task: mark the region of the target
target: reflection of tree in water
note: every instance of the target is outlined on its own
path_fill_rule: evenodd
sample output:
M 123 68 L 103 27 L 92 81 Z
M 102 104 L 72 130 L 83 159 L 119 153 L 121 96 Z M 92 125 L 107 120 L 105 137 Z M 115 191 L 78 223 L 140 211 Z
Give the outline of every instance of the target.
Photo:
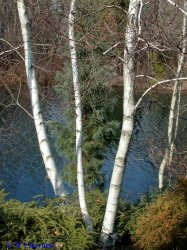
M 160 154 L 165 145 L 164 143 L 166 139 L 166 131 L 167 125 L 168 109 L 166 100 L 168 95 L 162 96 L 157 97 L 147 96 L 144 100 L 141 106 L 135 116 L 135 122 L 133 134 L 127 160 L 127 165 L 125 175 L 122 186 L 122 197 L 131 200 L 137 200 L 139 193 L 146 192 L 150 189 L 148 188 L 157 186 L 157 175 L 159 163 L 162 156 Z M 108 181 L 110 178 L 117 148 L 117 144 L 115 147 L 110 148 L 107 153 L 105 163 L 103 167 L 103 171 L 105 171 Z M 119 121 L 121 118 L 119 115 Z
M 0 136 L 1 140 L 0 147 L 0 178 L 4 183 L 4 187 L 7 191 L 12 192 L 12 197 L 26 200 L 39 193 L 46 194 L 45 178 L 46 174 L 44 169 L 39 150 L 33 120 L 20 108 L 14 103 L 9 94 L 1 91 L 0 95 L 1 99 L 0 110 Z M 137 193 L 147 191 L 148 186 L 157 178 L 157 168 L 153 167 L 158 165 L 162 156 L 162 149 L 166 142 L 166 131 L 168 111 L 166 99 L 166 95 L 160 96 L 160 98 L 147 97 L 135 117 L 135 126 L 127 163 L 127 170 L 125 178 L 123 182 L 123 189 L 127 193 L 122 197 L 137 197 Z M 50 98 L 49 93 L 45 91 L 44 95 L 48 95 L 48 100 L 47 107 L 43 102 L 42 107 L 45 114 L 46 120 L 62 122 L 61 109 L 62 108 L 58 101 L 52 97 Z M 109 147 L 106 158 L 103 170 L 107 173 L 108 181 L 112 168 L 116 150 L 116 146 Z M 29 108 L 30 105 L 27 94 L 24 90 L 20 99 L 25 108 Z M 119 107 L 114 112 L 114 116 L 121 120 L 122 111 Z M 183 145 L 185 141 L 185 128 L 180 136 L 180 141 Z M 64 159 L 56 157 L 60 166 L 64 165 Z M 181 125 L 182 128 L 187 125 L 184 119 Z M 44 101 L 46 96 L 42 96 Z M 51 189 L 48 187 L 50 193 Z

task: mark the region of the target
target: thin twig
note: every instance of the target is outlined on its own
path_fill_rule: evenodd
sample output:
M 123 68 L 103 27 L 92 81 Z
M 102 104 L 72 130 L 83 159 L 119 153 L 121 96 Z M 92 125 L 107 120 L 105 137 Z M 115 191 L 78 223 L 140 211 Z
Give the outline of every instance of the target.
M 117 42 L 117 43 L 108 49 L 104 52 L 103 51 L 103 55 L 107 54 L 109 52 L 113 49 L 117 47 L 121 42 Z
M 4 85 L 5 87 L 8 91 L 11 96 L 18 106 L 22 109 L 33 119 L 33 116 L 19 103 L 18 99 L 16 99 L 9 88 L 5 83 Z
M 11 47 L 12 47 L 13 51 L 14 49 L 16 53 L 20 56 L 23 61 L 25 61 L 24 57 L 23 57 L 16 47 L 14 47 L 11 43 L 4 39 L 0 38 L 0 41 L 2 41 L 6 43 Z
M 109 6 L 105 6 L 95 11 L 89 13 L 82 16 L 77 19 L 76 19 L 75 23 L 84 17 L 96 14 L 99 12 L 109 8 L 116 8 L 123 11 L 126 15 L 127 13 L 127 11 L 121 7 L 117 5 L 107 5 Z
M 187 15 L 187 11 L 182 8 L 176 3 L 171 0 L 165 0 L 168 2 L 172 5 L 178 9 L 185 15 Z
M 145 91 L 139 99 L 134 108 L 134 112 L 136 112 L 136 110 L 139 105 L 145 96 L 149 91 L 153 89 L 159 85 L 172 82 L 178 81 L 182 81 L 187 80 L 187 77 L 182 77 L 180 78 L 176 78 L 170 79 L 159 81 L 154 84 Z

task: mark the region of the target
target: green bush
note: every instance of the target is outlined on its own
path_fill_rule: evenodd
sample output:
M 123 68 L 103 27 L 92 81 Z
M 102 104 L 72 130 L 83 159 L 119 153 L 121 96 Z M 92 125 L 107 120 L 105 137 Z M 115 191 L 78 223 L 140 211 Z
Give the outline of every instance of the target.
M 91 249 L 94 244 L 94 236 L 87 232 L 82 222 L 80 211 L 78 204 L 74 201 L 69 201 L 69 205 L 59 205 L 60 201 L 56 199 L 48 202 L 44 205 L 40 206 L 34 202 L 24 203 L 15 200 L 11 200 L 5 201 L 3 192 L 1 190 L 0 197 L 0 241 L 3 247 L 3 249 L 7 249 L 6 246 L 7 243 L 16 244 L 12 242 L 22 242 L 20 249 L 24 249 L 23 243 L 33 242 L 36 244 L 41 244 L 46 243 L 50 244 L 54 246 L 58 246 L 63 245 L 63 250 L 66 249 L 80 250 L 81 249 Z
M 47 243 L 56 246 L 52 249 L 80 250 L 93 249 L 98 246 L 99 238 L 105 209 L 106 203 L 106 194 L 97 189 L 87 193 L 87 201 L 89 212 L 92 218 L 95 232 L 91 234 L 85 228 L 82 221 L 77 195 L 69 199 L 67 205 L 63 205 L 59 199 L 45 201 L 40 205 L 35 202 L 24 203 L 14 200 L 5 201 L 5 193 L 0 189 L 0 241 L 3 247 L 2 249 L 6 249 L 6 243 L 23 242 L 19 249 L 25 249 L 23 243 L 33 242 L 38 244 Z M 180 180 L 178 186 L 172 190 L 167 190 L 162 193 L 156 193 L 144 196 L 138 204 L 127 204 L 120 200 L 116 224 L 116 232 L 123 237 L 125 243 L 129 243 L 130 235 L 135 248 L 142 249 L 185 249 L 187 242 L 187 180 Z

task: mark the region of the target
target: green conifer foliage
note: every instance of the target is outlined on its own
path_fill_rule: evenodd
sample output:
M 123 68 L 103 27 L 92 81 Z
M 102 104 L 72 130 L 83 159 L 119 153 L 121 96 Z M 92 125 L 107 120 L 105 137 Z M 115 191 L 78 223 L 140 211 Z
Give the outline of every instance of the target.
M 61 245 L 63 249 L 70 250 L 68 249 L 78 250 L 91 249 L 95 243 L 94 242 L 94 237 L 87 231 L 82 222 L 82 220 L 76 200 L 70 200 L 68 206 L 62 205 L 58 199 L 48 201 L 41 206 L 34 202 L 24 203 L 14 200 L 5 201 L 4 196 L 4 192 L 0 191 L 0 241 L 2 249 L 7 249 L 7 244 L 11 245 L 13 249 L 17 249 L 15 244 L 21 243 L 19 249 L 25 249 L 24 243 L 28 245 L 32 243 L 36 246 L 36 244 L 51 244 L 52 248 L 49 249 L 62 249 L 60 248 L 55 248 L 56 245 Z
M 158 195 L 157 199 L 151 203 L 146 205 L 142 212 L 138 215 L 134 224 L 135 233 L 132 238 L 135 243 L 135 246 L 141 249 L 186 249 L 187 239 L 187 183 L 187 179 L 183 180 L 180 180 L 179 184 L 175 190 L 170 190 L 166 191 L 162 194 Z
M 78 62 L 79 78 L 81 87 L 81 91 L 83 116 L 83 165 L 85 177 L 85 182 L 86 186 L 98 185 L 101 186 L 104 182 L 104 177 L 100 172 L 103 162 L 105 151 L 110 144 L 119 140 L 119 132 L 120 124 L 116 118 L 114 111 L 117 107 L 117 102 L 119 98 L 115 96 L 113 91 L 109 89 L 110 83 L 122 69 L 122 63 L 118 57 L 123 55 L 123 46 L 119 46 L 118 49 L 111 52 L 106 55 L 103 53 L 116 43 L 120 44 L 123 39 L 124 33 L 124 15 L 127 1 L 125 0 L 117 2 L 113 0 L 98 1 L 87 1 L 81 0 L 77 6 L 75 27 L 76 45 Z M 69 61 L 65 61 L 64 65 L 63 72 L 57 72 L 55 79 L 55 89 L 59 94 L 63 101 L 63 115 L 64 122 L 63 126 L 53 122 L 51 126 L 53 133 L 57 139 L 57 144 L 58 150 L 66 156 L 68 163 L 63 172 L 68 182 L 75 184 L 76 180 L 75 138 L 75 118 L 74 101 L 72 77 L 71 66 Z M 67 53 L 67 59 L 70 53 Z M 69 51 L 67 45 L 67 52 Z
M 108 146 L 118 140 L 119 136 L 119 124 L 114 115 L 114 110 L 117 106 L 117 99 L 112 92 L 106 90 L 105 86 L 99 80 L 99 75 L 96 83 L 92 82 L 89 86 L 85 84 L 82 87 L 83 123 L 83 163 L 85 174 L 86 186 L 96 185 L 102 185 L 104 181 L 104 177 L 101 173 L 101 167 L 103 163 L 104 153 Z M 75 116 L 74 111 L 73 90 L 72 88 L 70 72 L 68 72 L 69 64 L 65 64 L 65 75 L 59 72 L 56 77 L 56 91 L 62 95 L 64 109 L 63 114 L 64 124 L 62 125 L 55 123 L 50 124 L 53 133 L 57 139 L 57 145 L 58 151 L 64 154 L 68 160 L 68 163 L 64 170 L 64 174 L 68 182 L 72 184 L 76 184 L 76 170 L 75 147 Z M 100 69 L 97 73 L 101 76 L 104 72 Z M 87 75 L 86 68 L 84 68 L 84 78 Z

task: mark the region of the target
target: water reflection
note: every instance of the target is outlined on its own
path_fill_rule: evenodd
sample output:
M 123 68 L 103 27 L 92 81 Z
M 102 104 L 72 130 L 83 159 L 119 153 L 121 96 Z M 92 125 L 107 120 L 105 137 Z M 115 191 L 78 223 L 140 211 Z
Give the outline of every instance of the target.
M 145 98 L 144 104 L 138 111 L 135 118 L 135 125 L 129 152 L 128 155 L 125 174 L 122 186 L 122 190 L 121 195 L 125 200 L 131 201 L 135 201 L 139 198 L 140 194 L 150 191 L 153 188 L 157 186 L 157 178 L 158 168 L 155 166 L 153 156 L 150 151 L 150 144 L 158 145 L 161 139 L 165 138 L 168 113 L 168 110 L 161 121 L 160 118 L 163 112 L 163 108 L 155 102 L 150 104 L 152 101 L 152 97 Z M 106 155 L 106 160 L 103 169 L 105 172 L 107 177 L 106 180 L 110 180 L 112 172 L 112 168 L 114 161 L 117 149 L 117 145 L 110 148 L 109 149 Z M 105 188 L 109 188 L 109 181 L 105 184 Z
M 7 105 L 6 109 L 1 106 L 0 113 L 0 126 L 1 130 L 0 137 L 1 142 L 0 145 L 0 178 L 3 182 L 2 186 L 9 194 L 6 198 L 12 198 L 24 201 L 30 201 L 35 196 L 41 195 L 48 198 L 54 197 L 53 189 L 46 175 L 46 173 L 39 149 L 33 121 L 28 115 L 27 113 L 17 106 L 11 105 Z M 47 119 L 58 119 L 56 117 L 61 117 L 60 109 L 56 109 L 56 103 L 54 101 L 41 106 L 45 106 L 44 112 L 46 115 L 46 107 L 48 110 L 50 115 L 46 116 Z M 65 160 L 56 154 L 56 161 L 60 171 L 62 170 Z M 28 97 L 23 99 L 24 107 L 27 107 L 30 113 L 29 106 Z M 54 147 L 52 151 L 55 151 Z M 25 93 L 24 89 L 23 93 Z
M 46 177 L 46 173 L 44 167 L 39 150 L 33 121 L 24 111 L 17 106 L 10 106 L 6 109 L 0 106 L 0 136 L 1 140 L 0 147 L 0 179 L 3 180 L 3 186 L 7 192 L 9 192 L 8 198 L 12 198 L 24 201 L 30 201 L 34 195 L 41 195 L 53 198 L 54 194 L 50 182 Z M 125 175 L 122 186 L 122 197 L 131 201 L 136 201 L 141 193 L 146 192 L 157 185 L 157 177 L 158 169 L 156 166 L 157 161 L 154 149 L 158 151 L 163 148 L 166 142 L 166 132 L 168 112 L 168 108 L 153 101 L 153 97 L 147 97 L 144 102 L 142 107 L 139 109 L 135 118 L 135 126 L 127 161 L 127 165 Z M 43 111 L 47 120 L 55 120 L 62 123 L 61 106 L 60 100 L 52 99 L 42 103 Z M 105 188 L 108 188 L 116 152 L 118 145 L 113 145 L 108 148 L 105 158 L 103 169 L 106 175 L 106 179 Z M 58 155 L 54 147 L 53 149 L 59 170 L 62 170 L 66 162 L 64 157 Z M 122 110 L 118 109 L 117 115 L 119 120 L 121 120 Z M 166 94 L 163 99 L 166 105 Z M 71 189 L 67 184 L 65 188 Z M 183 127 L 185 122 L 183 119 Z
M 46 194 L 46 188 L 49 190 L 48 196 L 52 196 L 52 190 L 49 184 L 45 187 L 45 172 L 42 160 L 39 151 L 37 144 L 37 140 L 33 124 L 33 120 L 23 111 L 17 107 L 11 107 L 7 109 L 6 117 L 5 115 L 4 118 L 7 121 L 4 125 L 4 129 L 7 128 L 1 135 L 0 152 L 0 170 L 0 179 L 3 180 L 3 186 L 7 192 L 9 192 L 8 198 L 12 198 L 17 199 L 24 201 L 28 201 L 32 199 L 32 197 L 38 194 Z

